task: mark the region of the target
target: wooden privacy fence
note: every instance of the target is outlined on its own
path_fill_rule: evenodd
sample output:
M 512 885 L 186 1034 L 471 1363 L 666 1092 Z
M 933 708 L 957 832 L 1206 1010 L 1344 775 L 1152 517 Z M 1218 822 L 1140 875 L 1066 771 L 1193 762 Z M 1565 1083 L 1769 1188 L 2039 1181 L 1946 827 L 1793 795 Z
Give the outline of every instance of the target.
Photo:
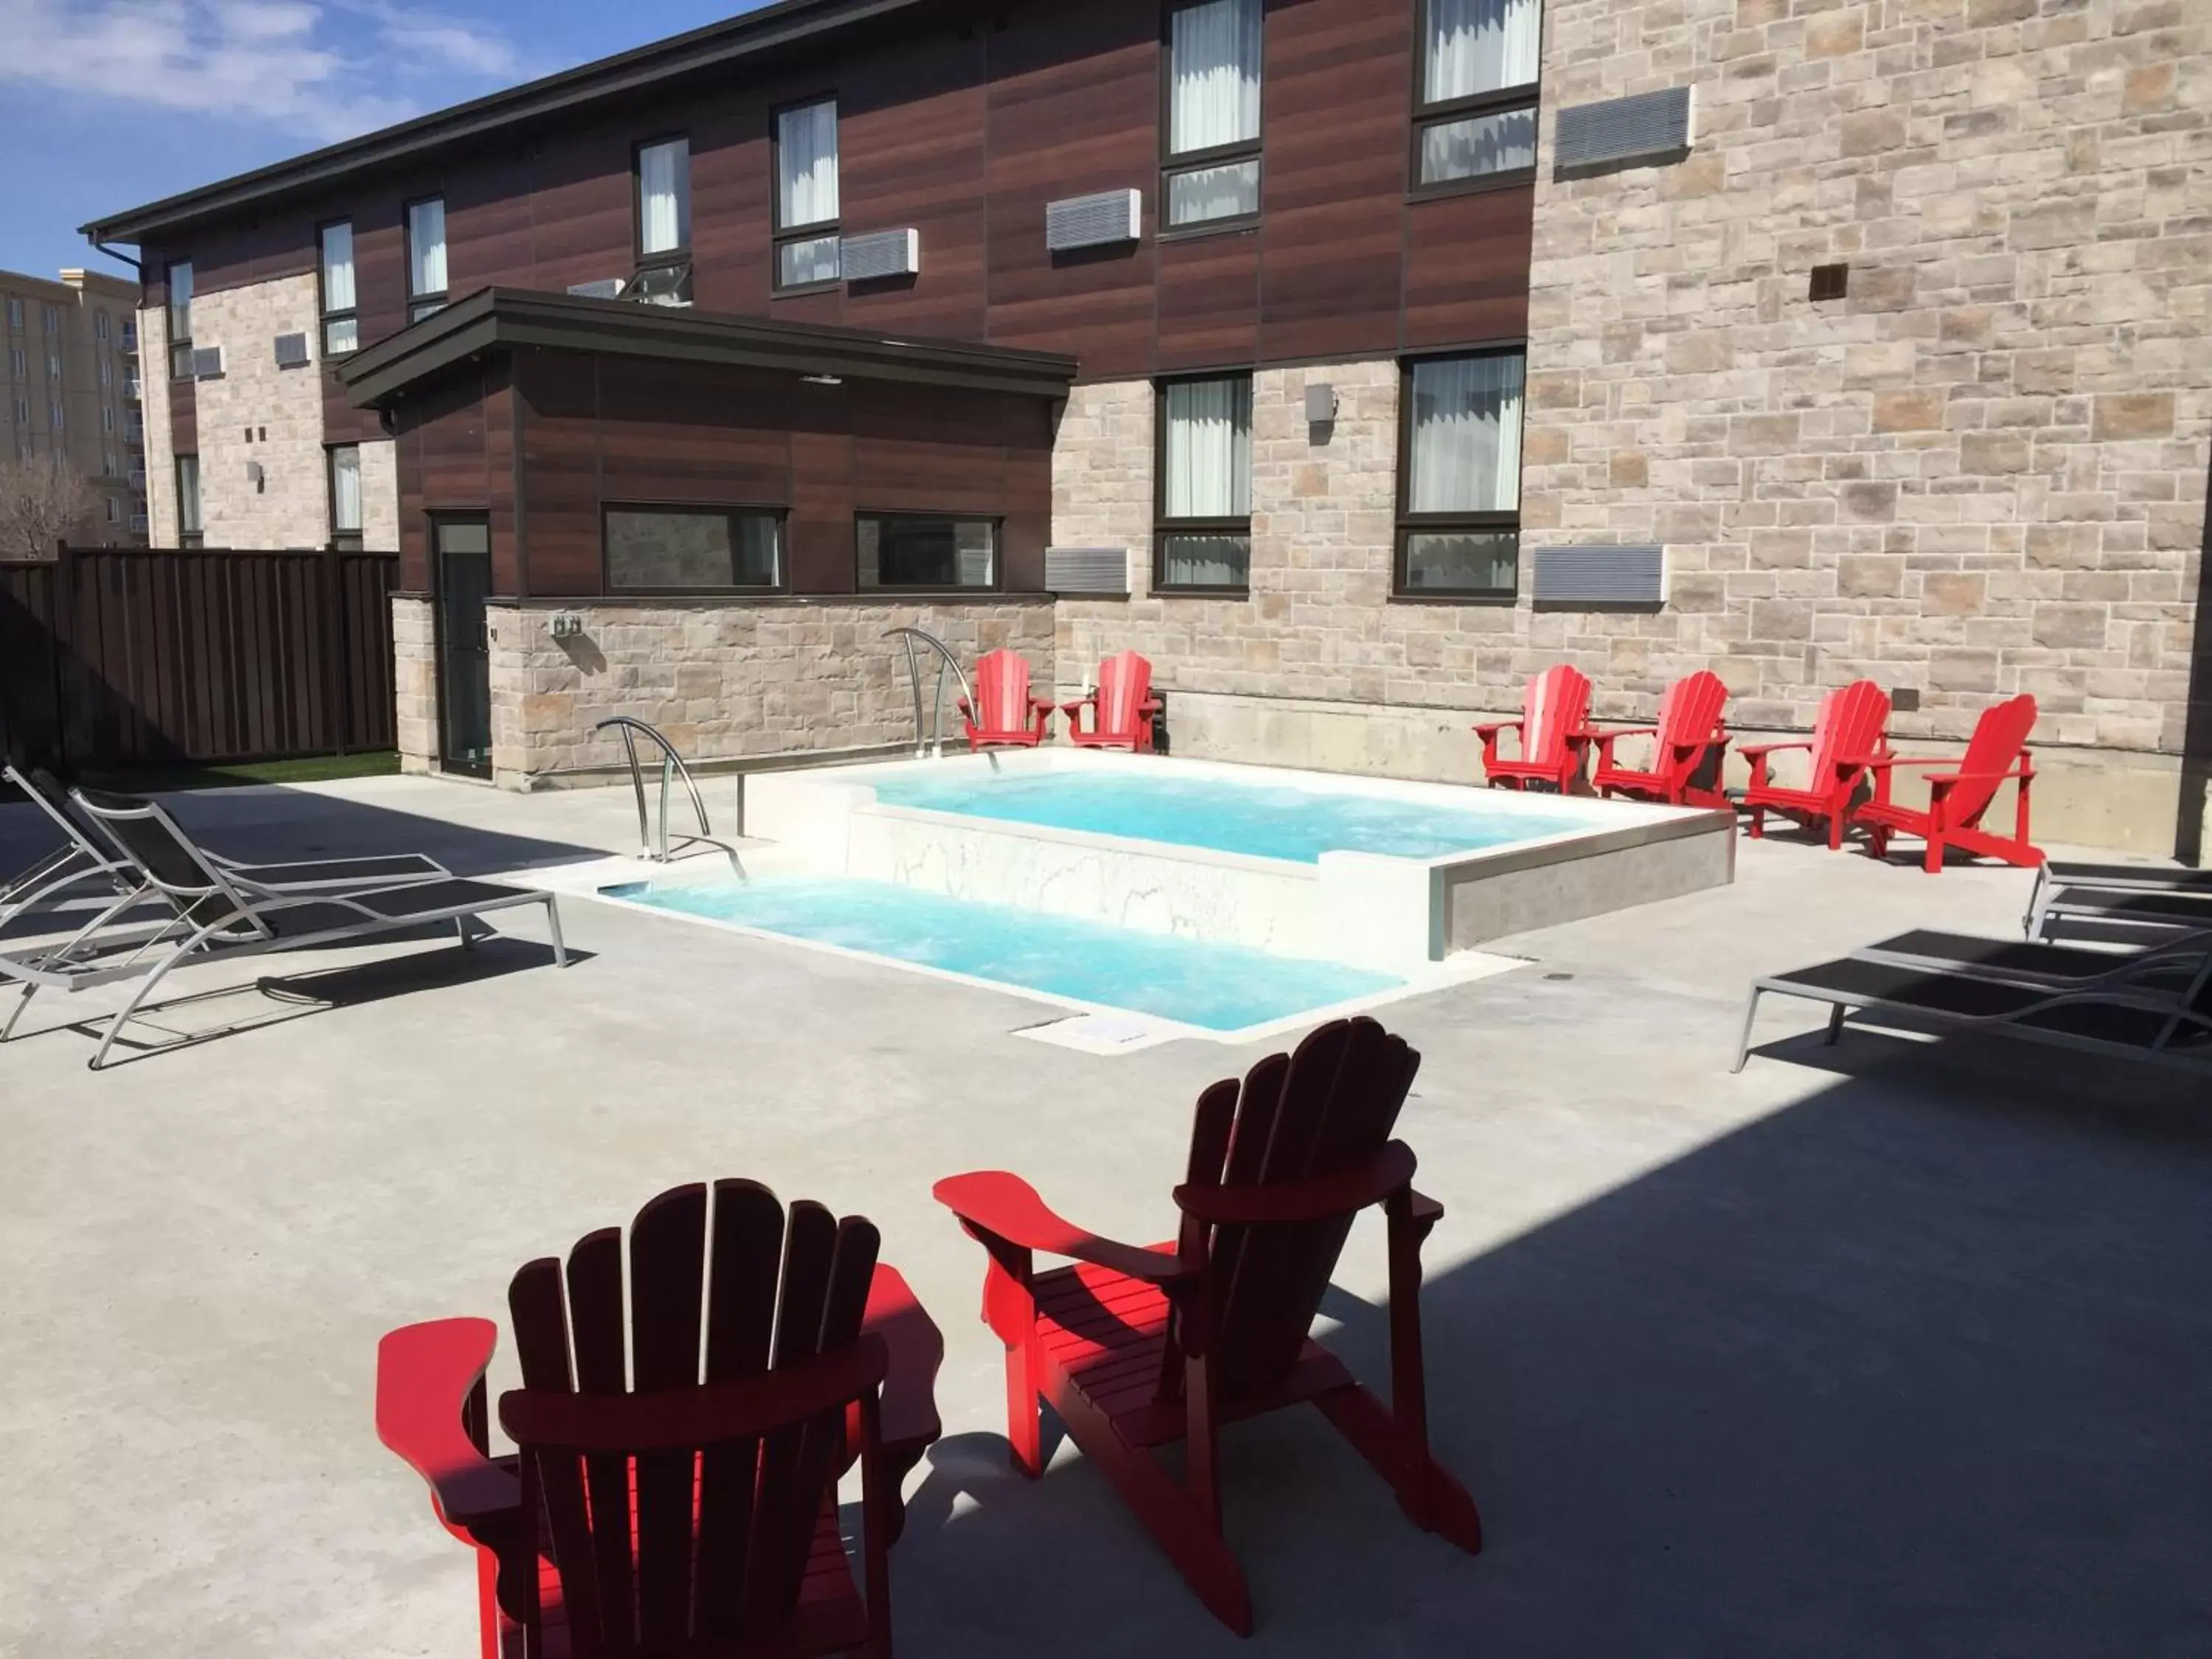
M 167 763 L 262 759 L 389 748 L 393 745 L 393 664 L 389 597 L 396 573 L 396 554 L 329 551 L 62 548 L 54 561 L 0 563 L 0 750 L 12 761 L 67 772 Z

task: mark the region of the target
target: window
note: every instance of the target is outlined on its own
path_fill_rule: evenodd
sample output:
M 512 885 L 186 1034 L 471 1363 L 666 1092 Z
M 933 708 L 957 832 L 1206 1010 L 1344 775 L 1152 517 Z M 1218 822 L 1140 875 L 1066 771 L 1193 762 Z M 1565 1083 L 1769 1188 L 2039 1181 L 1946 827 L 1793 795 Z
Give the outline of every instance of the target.
M 112 405 L 103 404 L 101 410 L 101 425 L 104 433 L 112 433 L 114 429 L 114 412 Z
M 1515 351 L 1420 361 L 1407 366 L 1402 384 L 1399 592 L 1412 595 L 1450 595 L 1510 599 L 1516 589 L 1524 355 Z
M 319 296 L 323 353 L 325 358 L 353 352 L 360 346 L 351 222 L 340 222 L 323 226 L 319 231 Z
M 27 427 L 30 422 L 30 406 L 27 398 L 17 398 L 15 404 L 15 421 L 18 425 Z
M 42 305 L 42 329 L 44 333 L 50 336 L 60 333 L 60 317 L 58 308 L 51 304 Z
M 776 174 L 776 287 L 780 291 L 835 283 L 840 277 L 838 133 L 837 105 L 833 98 L 781 111 L 776 114 L 774 149 Z
M 118 477 L 118 470 L 116 461 L 116 452 L 111 448 L 103 451 L 102 459 L 102 477 Z
M 1171 9 L 1168 18 L 1166 152 L 1162 193 L 1169 228 L 1249 222 L 1259 213 L 1261 171 L 1261 0 L 1206 0 Z
M 857 516 L 858 585 L 861 589 L 991 589 L 996 586 L 998 524 L 994 520 L 961 518 L 950 515 L 863 514 Z
M 6 298 L 6 318 L 9 329 L 20 331 L 24 326 L 24 313 L 22 301 L 19 296 L 10 295 Z
M 168 265 L 167 272 L 167 305 L 171 377 L 174 380 L 191 380 L 193 374 L 191 310 L 192 293 L 192 267 L 188 261 Z
M 198 455 L 180 454 L 175 458 L 179 542 L 180 546 L 197 547 L 204 544 Z
M 608 586 L 614 591 L 656 592 L 776 588 L 781 580 L 781 515 L 778 510 L 648 507 L 609 507 L 605 513 L 605 544 Z
M 1539 76 L 1540 0 L 1424 0 L 1420 70 L 1413 132 L 1415 189 L 1464 188 L 1470 185 L 1515 182 L 1533 175 L 1537 143 L 1537 82 Z
M 1158 407 L 1158 518 L 1154 586 L 1160 590 L 1243 591 L 1248 586 L 1250 550 L 1252 383 L 1249 375 L 1169 382 L 1161 387 Z
M 61 378 L 61 357 L 58 352 L 49 351 L 46 355 L 46 377 L 49 381 L 58 381 Z
M 409 322 L 417 322 L 441 309 L 447 301 L 447 280 L 445 210 L 442 198 L 433 198 L 408 205 L 405 213 L 409 276 Z
M 111 495 L 105 498 L 106 519 L 107 523 L 115 524 L 120 521 L 120 503 L 117 497 Z
M 327 453 L 331 546 L 342 550 L 362 550 L 362 511 L 359 447 L 349 445 L 331 447 Z
M 641 145 L 636 151 L 636 271 L 624 290 L 626 296 L 660 304 L 688 306 L 691 299 L 691 270 L 689 258 L 690 224 L 688 138 L 678 137 Z
M 102 309 L 94 313 L 94 330 L 96 341 L 104 344 L 110 340 L 110 316 Z
M 27 361 L 24 349 L 19 345 L 10 347 L 10 362 L 13 377 L 19 380 L 27 378 Z
M 58 434 L 63 429 L 64 411 L 63 400 L 57 398 L 50 400 L 50 429 Z
M 100 384 L 104 388 L 110 387 L 113 385 L 112 360 L 102 356 L 99 364 L 99 374 Z

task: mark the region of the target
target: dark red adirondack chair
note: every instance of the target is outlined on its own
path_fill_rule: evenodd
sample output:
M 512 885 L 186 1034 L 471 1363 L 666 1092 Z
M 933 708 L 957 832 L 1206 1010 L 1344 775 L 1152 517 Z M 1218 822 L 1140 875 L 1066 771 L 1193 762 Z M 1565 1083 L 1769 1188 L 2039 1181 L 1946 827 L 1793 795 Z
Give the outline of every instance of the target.
M 1598 747 L 1593 784 L 1606 799 L 1621 793 L 1674 805 L 1692 805 L 1726 809 L 1732 805 L 1720 789 L 1720 766 L 1729 739 L 1723 717 L 1728 694 L 1723 682 L 1711 671 L 1700 671 L 1671 684 L 1662 695 L 1653 726 L 1591 729 L 1589 734 Z M 1648 766 L 1639 770 L 1618 764 L 1614 747 L 1622 738 L 1644 735 L 1653 739 Z
M 1012 650 L 1000 648 L 986 653 L 976 661 L 974 707 L 964 695 L 957 701 L 971 750 L 1005 746 L 1036 747 L 1048 737 L 1054 705 L 1049 698 L 1032 695 L 1030 690 L 1030 669 L 1025 659 Z
M 1162 706 L 1150 693 L 1151 663 L 1133 650 L 1125 650 L 1100 662 L 1097 689 L 1083 697 L 1059 706 L 1068 720 L 1070 740 L 1083 747 L 1115 748 L 1148 753 L 1153 747 L 1152 717 Z M 1082 711 L 1090 711 L 1090 726 L 1085 730 Z
M 508 1292 L 524 1386 L 501 1397 L 499 1421 L 520 1449 L 510 1458 L 488 1455 L 485 1372 L 497 1335 L 488 1319 L 448 1319 L 395 1329 L 380 1343 L 376 1412 L 379 1437 L 428 1480 L 440 1520 L 478 1550 L 483 1659 L 579 1659 L 647 1654 L 674 1659 L 890 1651 L 886 1553 L 902 1524 L 899 1483 L 940 1432 L 932 1394 L 942 1339 L 896 1271 L 878 1263 L 873 1224 L 802 1200 L 785 1208 L 757 1182 L 722 1180 L 706 1185 L 678 1187 L 647 1202 L 631 1227 L 627 1299 L 618 1228 L 586 1234 L 563 1263 L 544 1257 L 520 1269 Z M 864 1602 L 839 1535 L 836 1481 L 856 1458 L 863 1464 Z M 624 1322 L 635 1358 L 625 1369 Z
M 1490 786 L 1526 789 L 1534 784 L 1547 784 L 1563 793 L 1584 769 L 1588 740 L 1585 730 L 1591 690 L 1589 679 L 1571 665 L 1561 663 L 1529 679 L 1524 692 L 1524 712 L 1521 720 L 1475 725 L 1473 728 L 1483 742 L 1486 777 Z M 1500 733 L 1511 729 L 1519 733 L 1519 757 L 1503 758 L 1498 752 Z
M 1236 1632 L 1249 1633 L 1253 1614 L 1244 1577 L 1222 1537 L 1218 1435 L 1224 1424 L 1311 1401 L 1395 1490 L 1400 1505 L 1415 1523 L 1474 1553 L 1481 1546 L 1478 1510 L 1466 1490 L 1431 1458 L 1427 1440 L 1419 1304 L 1420 1248 L 1443 1210 L 1413 1190 L 1414 1154 L 1389 1135 L 1419 1060 L 1406 1043 L 1365 1018 L 1324 1024 L 1289 1055 L 1261 1060 L 1243 1080 L 1216 1083 L 1200 1097 L 1186 1182 L 1171 1194 L 1182 1218 L 1177 1241 L 1146 1249 L 1097 1237 L 1054 1214 L 1024 1181 L 1005 1172 L 969 1173 L 938 1182 L 934 1192 L 988 1252 L 983 1316 L 1007 1349 L 1008 1431 L 1015 1467 L 1033 1478 L 1040 1473 L 1040 1402 L 1051 1404 L 1083 1452 L 1102 1468 L 1207 1607 Z M 1389 1230 L 1391 1404 L 1383 1404 L 1307 1334 L 1355 1214 L 1382 1205 Z M 1185 1480 L 1174 1480 L 1150 1449 L 1183 1441 Z M 1076 1265 L 1039 1272 L 1031 1264 L 1035 1252 L 1071 1258 Z
M 1765 811 L 1775 811 L 1808 826 L 1826 822 L 1830 849 L 1840 848 L 1852 797 L 1874 761 L 1888 756 L 1886 726 L 1891 707 L 1888 695 L 1873 681 L 1860 680 L 1828 692 L 1820 704 L 1811 739 L 1743 746 L 1739 751 L 1752 767 L 1752 779 L 1742 804 L 1750 810 L 1750 836 L 1762 837 Z M 1808 787 L 1796 788 L 1774 784 L 1769 775 L 1770 757 L 1777 751 L 1799 749 L 1811 751 Z
M 1940 873 L 1947 845 L 2026 868 L 2042 865 L 2045 854 L 2030 842 L 2030 790 L 2034 774 L 2027 743 L 2039 713 L 2034 698 L 2024 693 L 1983 711 L 1963 757 L 1929 758 L 1881 757 L 1871 763 L 1874 796 L 1852 811 L 1851 823 L 1867 829 L 1869 853 L 1877 858 L 1886 857 L 1890 839 L 1896 833 L 1918 836 L 1925 840 L 1924 870 Z M 1929 775 L 1929 799 L 1925 808 L 1911 807 L 1893 799 L 1893 773 L 1905 767 L 1947 769 Z M 2017 781 L 2014 833 L 2007 837 L 1981 829 L 1981 821 L 2003 781 Z

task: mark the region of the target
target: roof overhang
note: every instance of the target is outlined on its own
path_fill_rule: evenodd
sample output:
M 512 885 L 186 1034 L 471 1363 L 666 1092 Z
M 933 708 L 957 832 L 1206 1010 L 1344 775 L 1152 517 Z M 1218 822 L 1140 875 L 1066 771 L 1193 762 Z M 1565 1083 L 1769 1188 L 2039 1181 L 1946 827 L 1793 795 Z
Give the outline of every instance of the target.
M 335 371 L 356 406 L 383 409 L 405 401 L 416 389 L 475 358 L 530 349 L 784 371 L 800 375 L 943 386 L 1054 398 L 1065 398 L 1079 366 L 1071 356 L 939 340 L 890 337 L 866 331 L 769 320 L 640 303 L 514 289 L 489 288 L 479 290 L 343 361 Z
M 781 0 L 733 18 L 526 83 L 222 181 L 94 221 L 79 228 L 90 242 L 140 245 L 242 210 L 258 210 L 349 180 L 356 175 L 412 161 L 456 144 L 557 118 L 570 118 L 595 105 L 659 88 L 672 80 L 722 67 L 920 3 L 922 0 Z

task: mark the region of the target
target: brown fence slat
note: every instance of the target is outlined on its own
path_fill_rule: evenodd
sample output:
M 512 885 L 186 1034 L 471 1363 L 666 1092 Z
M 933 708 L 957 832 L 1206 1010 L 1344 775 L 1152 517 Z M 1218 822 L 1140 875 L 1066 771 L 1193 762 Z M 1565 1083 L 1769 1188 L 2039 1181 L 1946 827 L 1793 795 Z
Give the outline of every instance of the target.
M 69 772 L 179 761 L 212 763 L 390 748 L 394 732 L 390 595 L 398 573 L 396 554 L 314 551 L 64 548 L 54 562 L 0 562 L 0 750 L 10 761 Z

